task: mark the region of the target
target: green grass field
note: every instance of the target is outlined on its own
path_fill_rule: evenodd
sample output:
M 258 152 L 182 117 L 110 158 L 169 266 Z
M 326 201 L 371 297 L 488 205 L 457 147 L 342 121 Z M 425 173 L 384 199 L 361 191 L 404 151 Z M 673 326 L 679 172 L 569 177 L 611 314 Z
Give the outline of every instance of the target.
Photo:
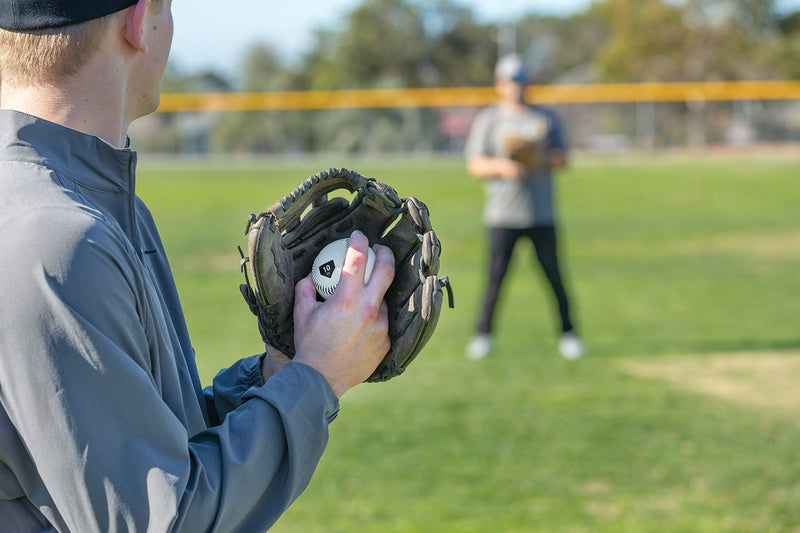
M 311 485 L 273 529 L 279 532 L 552 532 L 800 531 L 800 333 L 798 329 L 800 282 L 800 162 L 729 160 L 581 161 L 559 176 L 562 248 L 568 282 L 588 355 L 577 362 L 565 362 L 556 353 L 556 314 L 527 242 L 514 259 L 499 312 L 495 354 L 487 360 L 472 363 L 462 356 L 480 301 L 485 264 L 481 185 L 467 177 L 459 159 L 343 160 L 221 163 L 153 163 L 140 169 L 139 192 L 153 211 L 172 262 L 204 382 L 239 357 L 262 351 L 254 320 L 239 295 L 238 253 L 248 213 L 261 211 L 311 173 L 327 166 L 346 166 L 392 183 L 401 195 L 416 195 L 428 204 L 443 247 L 442 272 L 451 276 L 456 292 L 456 310 L 444 310 L 435 337 L 403 377 L 386 383 L 361 385 L 344 396 L 340 418 L 331 426 L 331 441 Z

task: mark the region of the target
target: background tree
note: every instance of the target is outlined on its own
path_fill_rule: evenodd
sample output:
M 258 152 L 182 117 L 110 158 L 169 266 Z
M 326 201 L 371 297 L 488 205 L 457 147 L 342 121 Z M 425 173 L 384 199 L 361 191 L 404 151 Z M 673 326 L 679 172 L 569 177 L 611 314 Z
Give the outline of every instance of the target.
M 220 116 L 210 134 L 209 146 L 214 151 L 273 152 L 295 151 L 314 147 L 303 143 L 304 120 L 300 113 L 288 111 L 264 112 L 245 112 L 227 112 Z M 283 63 L 275 51 L 265 43 L 254 44 L 247 52 L 242 65 L 242 90 L 249 92 L 282 91 L 295 88 L 296 74 Z
M 660 0 L 611 0 L 612 31 L 608 42 L 601 48 L 597 58 L 600 75 L 603 80 L 621 82 L 677 81 L 686 79 L 684 62 L 689 50 L 689 33 L 684 21 L 684 11 L 682 6 L 666 3 Z
M 322 90 L 360 88 L 398 88 L 484 83 L 490 78 L 494 56 L 490 30 L 475 23 L 470 11 L 445 0 L 440 0 L 431 4 L 417 4 L 403 0 L 368 0 L 347 15 L 337 32 L 320 31 L 315 34 L 316 44 L 301 66 L 310 90 Z M 316 113 L 313 122 L 313 144 L 323 150 L 380 152 L 387 151 L 433 150 L 442 146 L 444 140 L 438 125 L 438 115 L 431 109 L 410 108 L 402 109 L 339 110 Z
M 800 78 L 800 13 L 779 13 L 773 0 L 595 0 L 585 9 L 564 17 L 525 15 L 514 21 L 517 49 L 524 57 L 536 83 L 699 81 Z M 333 26 L 316 28 L 309 50 L 296 61 L 289 63 L 267 44 L 253 44 L 244 57 L 237 83 L 213 72 L 185 73 L 171 66 L 164 79 L 163 92 L 328 90 L 474 86 L 491 86 L 501 28 L 477 20 L 470 9 L 451 0 L 364 0 Z M 468 121 L 474 110 L 409 108 L 405 109 L 364 109 L 292 112 L 236 112 L 202 116 L 193 114 L 159 115 L 157 128 L 142 139 L 144 149 L 273 152 L 301 151 L 374 152 L 432 151 L 459 148 L 450 125 Z M 664 115 L 657 118 L 666 142 L 680 142 L 686 132 L 684 103 L 658 105 Z M 637 127 L 632 113 L 603 117 L 584 105 L 580 125 L 614 124 L 606 130 L 631 131 Z

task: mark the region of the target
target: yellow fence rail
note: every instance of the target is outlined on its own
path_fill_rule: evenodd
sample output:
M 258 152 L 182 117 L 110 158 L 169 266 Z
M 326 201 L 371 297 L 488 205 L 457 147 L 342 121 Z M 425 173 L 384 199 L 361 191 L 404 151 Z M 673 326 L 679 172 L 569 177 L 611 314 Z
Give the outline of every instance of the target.
M 497 97 L 493 87 L 474 88 L 449 88 L 381 89 L 293 92 L 230 93 L 166 93 L 161 96 L 160 112 L 300 110 L 415 107 L 481 106 L 494 102 Z M 649 102 L 725 101 L 738 100 L 787 100 L 800 99 L 800 81 L 783 81 L 691 82 L 530 86 L 527 95 L 534 101 L 546 104 Z

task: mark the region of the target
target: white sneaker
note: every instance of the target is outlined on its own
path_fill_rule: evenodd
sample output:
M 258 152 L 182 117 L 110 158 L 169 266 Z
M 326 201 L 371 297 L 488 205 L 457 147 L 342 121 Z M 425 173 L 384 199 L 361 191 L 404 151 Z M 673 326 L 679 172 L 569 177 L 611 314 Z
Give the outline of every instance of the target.
M 467 358 L 474 360 L 484 359 L 491 353 L 491 335 L 487 334 L 478 334 L 473 337 L 466 348 L 466 354 Z
M 567 332 L 562 335 L 557 346 L 562 357 L 568 360 L 573 360 L 578 359 L 583 356 L 585 351 L 583 342 L 575 335 L 571 332 Z

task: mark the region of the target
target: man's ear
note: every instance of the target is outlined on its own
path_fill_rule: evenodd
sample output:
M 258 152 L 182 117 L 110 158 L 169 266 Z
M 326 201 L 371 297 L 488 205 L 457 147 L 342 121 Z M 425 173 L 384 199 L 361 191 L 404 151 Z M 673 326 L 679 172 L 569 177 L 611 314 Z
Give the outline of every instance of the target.
M 130 8 L 126 14 L 126 19 L 124 36 L 128 43 L 135 49 L 147 54 L 148 48 L 144 35 L 144 27 L 146 11 L 152 0 L 139 0 L 136 4 Z

